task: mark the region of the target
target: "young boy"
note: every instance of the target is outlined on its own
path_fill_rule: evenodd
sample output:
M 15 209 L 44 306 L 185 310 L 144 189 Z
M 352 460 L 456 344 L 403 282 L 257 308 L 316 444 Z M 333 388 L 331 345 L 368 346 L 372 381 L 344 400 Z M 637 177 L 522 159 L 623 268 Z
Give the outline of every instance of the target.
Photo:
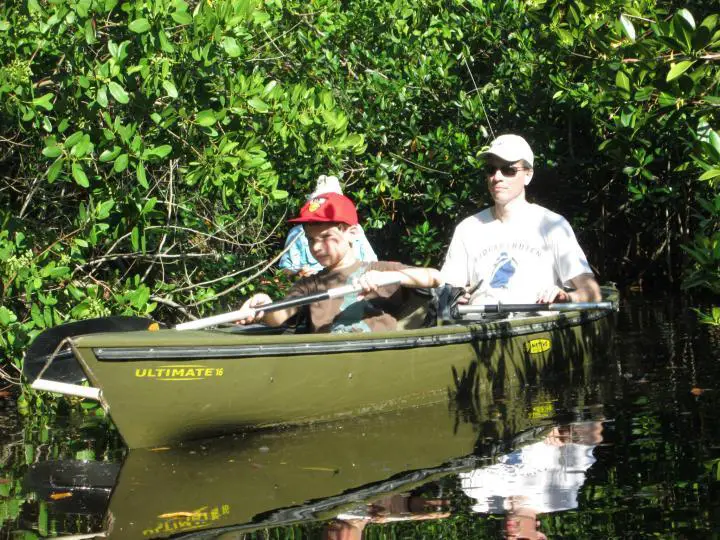
M 318 274 L 300 279 L 289 291 L 287 298 L 309 295 L 350 284 L 361 285 L 363 292 L 314 303 L 309 306 L 310 324 L 313 332 L 338 333 L 392 330 L 396 328 L 397 321 L 390 313 L 395 306 L 399 307 L 405 299 L 403 287 L 417 288 L 438 286 L 442 283 L 437 269 L 410 267 L 394 262 L 375 262 L 363 263 L 357 259 L 352 244 L 358 224 L 357 212 L 352 201 L 343 195 L 335 193 L 325 193 L 307 201 L 300 211 L 300 216 L 288 221 L 303 224 L 312 256 L 324 267 Z M 299 307 L 263 313 L 262 306 L 271 302 L 270 296 L 261 293 L 253 296 L 243 304 L 242 309 L 249 308 L 255 310 L 252 316 L 238 321 L 241 325 L 260 321 L 271 326 L 278 326 L 297 313 Z M 380 278 L 397 277 L 400 284 L 378 287 Z

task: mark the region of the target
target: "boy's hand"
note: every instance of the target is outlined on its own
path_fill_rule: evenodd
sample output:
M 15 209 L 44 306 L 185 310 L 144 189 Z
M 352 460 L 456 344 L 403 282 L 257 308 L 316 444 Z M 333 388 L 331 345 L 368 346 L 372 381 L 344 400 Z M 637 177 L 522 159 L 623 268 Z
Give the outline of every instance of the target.
M 377 292 L 379 287 L 383 286 L 388 284 L 388 277 L 396 272 L 391 271 L 385 271 L 369 270 L 361 276 L 353 281 L 353 285 L 356 286 L 362 287 L 363 291 L 358 297 L 358 299 L 362 299 L 366 297 L 366 295 L 372 292 Z
M 245 325 L 254 323 L 262 320 L 264 313 L 263 311 L 258 311 L 257 308 L 272 302 L 271 298 L 266 294 L 260 293 L 251 297 L 242 305 L 241 310 L 247 310 L 249 314 L 245 317 L 236 321 L 236 324 L 240 324 Z
M 307 266 L 302 267 L 298 273 L 299 278 L 300 277 L 308 277 L 313 275 L 317 273 L 318 272 L 314 270 Z

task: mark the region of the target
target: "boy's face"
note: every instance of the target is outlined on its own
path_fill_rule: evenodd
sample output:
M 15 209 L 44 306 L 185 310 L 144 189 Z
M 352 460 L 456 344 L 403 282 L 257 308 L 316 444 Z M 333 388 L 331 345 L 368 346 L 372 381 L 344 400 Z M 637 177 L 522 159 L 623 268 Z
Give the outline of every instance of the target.
M 335 223 L 305 223 L 304 228 L 311 254 L 324 268 L 333 268 L 343 262 L 347 263 L 354 262 L 354 251 L 352 248 L 352 243 L 354 235 L 354 231 L 352 227 L 348 225 Z

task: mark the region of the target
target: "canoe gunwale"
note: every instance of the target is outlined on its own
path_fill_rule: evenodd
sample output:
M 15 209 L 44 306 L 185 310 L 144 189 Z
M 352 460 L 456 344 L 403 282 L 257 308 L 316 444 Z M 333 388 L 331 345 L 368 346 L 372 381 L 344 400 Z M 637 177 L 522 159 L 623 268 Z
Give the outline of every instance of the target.
M 93 353 L 98 361 L 107 362 L 172 360 L 227 359 L 274 356 L 299 356 L 338 353 L 350 353 L 435 347 L 502 338 L 512 338 L 524 335 L 557 330 L 594 322 L 608 316 L 607 312 L 596 312 L 577 312 L 573 317 L 567 314 L 528 318 L 530 324 L 518 325 L 516 318 L 511 325 L 508 319 L 488 322 L 474 321 L 464 325 L 457 325 L 458 331 L 447 333 L 433 333 L 429 335 L 414 335 L 395 337 L 380 336 L 375 338 L 363 334 L 363 339 L 348 339 L 341 341 L 314 341 L 311 333 L 305 342 L 262 344 L 247 343 L 235 345 L 207 346 L 118 347 L 93 347 Z M 446 331 L 449 327 L 437 327 Z

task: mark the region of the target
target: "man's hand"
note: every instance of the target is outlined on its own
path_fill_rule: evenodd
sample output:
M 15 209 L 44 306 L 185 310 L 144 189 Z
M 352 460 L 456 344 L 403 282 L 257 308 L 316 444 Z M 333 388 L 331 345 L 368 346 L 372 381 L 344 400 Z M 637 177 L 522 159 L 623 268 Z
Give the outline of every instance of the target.
M 540 291 L 536 303 L 564 303 L 573 301 L 570 294 L 563 289 L 557 286 L 551 286 Z

